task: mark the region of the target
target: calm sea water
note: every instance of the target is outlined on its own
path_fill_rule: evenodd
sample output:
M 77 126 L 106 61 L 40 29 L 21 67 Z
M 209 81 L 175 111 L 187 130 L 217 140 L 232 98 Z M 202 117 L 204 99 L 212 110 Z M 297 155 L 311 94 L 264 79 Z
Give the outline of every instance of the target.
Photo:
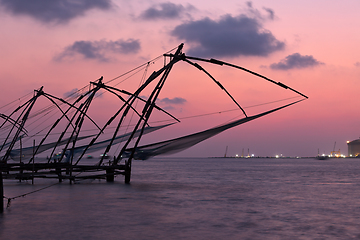
M 147 161 L 133 163 L 131 185 L 124 185 L 122 176 L 117 177 L 113 184 L 98 180 L 71 185 L 65 182 L 27 196 L 13 200 L 11 205 L 0 217 L 0 240 L 29 239 L 360 239 L 360 159 L 333 159 L 325 161 L 319 161 L 312 159 L 283 159 L 185 158 L 172 158 L 170 159 L 154 159 Z M 5 196 L 12 197 L 44 187 L 55 182 L 40 180 L 36 180 L 34 186 L 29 183 L 5 182 Z

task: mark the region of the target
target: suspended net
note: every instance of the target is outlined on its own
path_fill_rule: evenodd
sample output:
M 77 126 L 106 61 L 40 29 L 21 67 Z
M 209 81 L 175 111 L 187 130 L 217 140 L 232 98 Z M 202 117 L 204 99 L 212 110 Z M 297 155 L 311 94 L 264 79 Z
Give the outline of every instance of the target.
M 195 145 L 226 130 L 264 116 L 277 111 L 284 108 L 304 100 L 300 100 L 281 107 L 262 113 L 253 116 L 247 117 L 233 121 L 229 123 L 225 124 L 203 131 L 185 136 L 169 140 L 151 144 L 137 147 L 135 149 L 134 160 L 146 160 L 150 158 L 155 156 L 169 154 L 173 154 L 182 151 Z M 130 154 L 134 149 L 132 148 L 126 150 L 126 156 L 130 155 Z

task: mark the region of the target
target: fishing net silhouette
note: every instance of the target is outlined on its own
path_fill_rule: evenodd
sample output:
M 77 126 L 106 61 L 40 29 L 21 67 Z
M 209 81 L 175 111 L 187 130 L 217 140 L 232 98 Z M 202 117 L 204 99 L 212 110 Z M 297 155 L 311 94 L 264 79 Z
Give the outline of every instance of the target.
M 146 160 L 150 158 L 158 155 L 169 154 L 173 154 L 179 152 L 195 145 L 228 129 L 256 119 L 284 108 L 294 104 L 303 100 L 301 100 L 285 105 L 281 107 L 277 108 L 255 115 L 236 120 L 229 123 L 225 124 L 196 133 L 181 137 L 173 139 L 151 144 L 146 145 L 142 146 L 136 148 L 134 154 L 134 159 L 139 160 Z M 124 156 L 128 157 L 134 149 L 130 148 L 125 151 Z
M 10 154 L 11 158 L 16 161 L 20 161 L 20 152 L 23 159 L 30 159 L 33 155 L 34 147 L 29 147 L 27 148 L 17 149 L 13 149 Z M 66 144 L 69 140 L 69 137 L 59 142 L 55 142 L 47 144 L 44 144 L 40 146 L 36 146 L 38 154 L 52 148 Z M 86 153 L 92 153 L 104 149 L 110 143 L 111 139 L 110 139 L 99 142 L 92 145 L 87 149 Z M 78 156 L 86 149 L 87 145 L 77 147 L 73 148 L 69 148 L 68 151 L 72 151 L 73 156 Z M 172 124 L 167 124 L 154 127 L 146 127 L 143 132 L 143 134 L 147 134 L 165 127 L 172 125 Z M 127 133 L 119 136 L 114 139 L 112 144 L 114 145 L 127 140 L 131 133 Z M 77 141 L 78 140 L 86 139 L 95 135 L 90 135 L 82 137 L 78 137 Z M 134 134 L 134 138 L 140 136 L 140 129 Z M 70 157 L 70 155 L 66 153 L 66 157 Z M 66 160 L 69 161 L 69 159 Z

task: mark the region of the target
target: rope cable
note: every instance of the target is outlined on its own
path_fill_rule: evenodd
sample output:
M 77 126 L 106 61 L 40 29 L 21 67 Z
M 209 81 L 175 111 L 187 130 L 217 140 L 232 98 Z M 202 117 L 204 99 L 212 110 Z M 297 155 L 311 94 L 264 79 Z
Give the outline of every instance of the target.
M 17 99 L 13 100 L 13 101 L 2 106 L 0 108 L 1 109 L 18 101 L 19 99 L 21 102 L 21 99 L 33 94 L 33 91 L 31 91 L 31 92 Z
M 239 108 L 235 108 L 233 109 L 229 109 L 227 110 L 214 112 L 201 114 L 197 115 L 188 116 L 179 118 L 181 120 L 198 117 L 208 116 L 211 115 L 224 113 L 229 112 L 241 110 Z M 249 108 L 253 108 L 256 107 L 270 104 L 283 101 L 292 99 L 297 98 L 299 98 L 299 96 L 295 96 L 297 97 L 291 97 L 278 100 L 268 102 L 254 105 L 253 105 L 242 107 L 247 109 Z M 160 121 L 155 121 L 158 122 L 165 121 L 167 120 L 162 120 Z
M 149 61 L 145 68 L 145 70 L 141 79 L 139 83 L 138 89 L 143 83 L 144 83 L 146 78 L 148 69 L 150 64 L 150 63 Z M 135 114 L 133 110 L 130 118 L 129 123 L 130 124 L 127 124 L 124 134 L 126 134 L 127 133 L 130 126 L 131 126 L 130 122 L 131 124 L 134 114 Z M 135 107 L 133 108 L 136 108 L 139 101 L 138 99 L 135 99 L 135 103 L 134 101 Z M 115 152 L 119 152 L 118 151 L 120 147 L 121 143 L 119 143 L 117 149 L 116 148 Z M 115 87 L 117 85 L 116 83 Z M 124 138 L 125 137 L 121 138 L 124 139 Z
M 159 58 L 163 57 L 163 54 L 149 61 L 148 62 L 141 65 L 129 71 L 114 78 L 106 82 L 105 83 L 107 84 L 127 74 L 133 71 L 150 63 L 150 62 L 154 62 L 158 60 Z M 177 46 L 170 50 L 165 53 L 166 54 L 167 54 L 173 51 L 179 47 Z
M 33 193 L 39 192 L 40 191 L 51 187 L 61 183 L 62 182 L 58 182 L 47 186 L 33 191 L 23 194 L 13 197 L 9 198 L 4 196 L 2 197 L 8 200 L 7 204 L 7 208 L 9 208 L 11 205 L 11 201 L 17 198 L 24 197 Z
M 235 109 L 230 109 L 226 110 L 213 112 L 195 115 L 189 116 L 187 116 L 179 118 L 181 120 L 195 118 L 199 117 L 208 116 L 216 114 L 220 114 L 230 112 L 237 111 L 240 109 L 238 108 L 233 108 Z M 247 109 L 256 107 L 266 105 L 283 101 L 292 99 L 299 98 L 299 96 L 295 96 L 297 97 L 291 97 L 278 100 L 276 100 L 264 103 L 254 105 L 246 106 L 243 108 Z M 148 123 L 159 123 L 173 121 L 170 119 L 167 119 L 165 120 L 152 121 Z M 85 132 L 95 131 L 97 129 L 86 129 L 82 131 Z M 59 133 L 52 133 L 49 135 L 57 135 L 61 133 Z M 112 129 L 116 127 L 114 127 L 109 127 L 106 129 Z M 132 126 L 135 124 L 129 124 L 129 125 L 125 127 Z M 38 134 L 37 135 L 38 136 L 42 136 L 44 135 Z M 29 138 L 35 136 L 35 135 L 31 135 L 33 136 L 29 136 Z M 119 128 L 124 128 L 125 126 L 121 127 Z

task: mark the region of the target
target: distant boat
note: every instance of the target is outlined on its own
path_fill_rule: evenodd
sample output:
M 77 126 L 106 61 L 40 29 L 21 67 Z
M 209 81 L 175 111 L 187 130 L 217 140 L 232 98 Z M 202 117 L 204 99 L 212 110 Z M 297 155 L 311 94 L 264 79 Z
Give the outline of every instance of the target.
M 318 160 L 327 160 L 329 157 L 328 156 L 324 154 L 320 155 L 319 152 L 319 148 L 318 150 L 318 154 L 316 158 Z
M 328 156 L 324 155 L 319 155 L 315 158 L 318 160 L 327 160 L 330 158 Z

